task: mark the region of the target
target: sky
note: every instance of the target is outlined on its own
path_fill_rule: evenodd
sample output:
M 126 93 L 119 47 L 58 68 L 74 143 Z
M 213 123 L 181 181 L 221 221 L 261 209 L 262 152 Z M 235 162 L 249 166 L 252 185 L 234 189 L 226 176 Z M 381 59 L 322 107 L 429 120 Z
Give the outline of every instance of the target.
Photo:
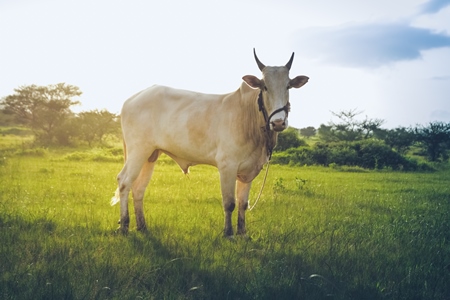
M 82 104 L 72 110 L 81 111 L 104 109 L 119 114 L 123 102 L 133 94 L 154 84 L 208 93 L 221 94 L 232 92 L 239 88 L 244 75 L 262 76 L 253 58 L 253 47 L 262 62 L 269 66 L 285 65 L 294 51 L 295 56 L 290 74 L 292 78 L 298 75 L 310 76 L 309 82 L 300 89 L 290 91 L 291 107 L 288 124 L 297 128 L 316 127 L 334 120 L 331 112 L 355 110 L 363 112 L 358 118 L 385 119 L 384 128 L 407 127 L 437 121 L 450 122 L 450 0 L 342 0 L 338 1 L 326 0 L 309 1 L 299 0 L 192 0 L 188 1 L 116 0 L 0 0 L 0 98 L 13 94 L 15 88 L 25 85 L 48 85 L 62 82 L 78 86 L 83 93 L 79 99 Z

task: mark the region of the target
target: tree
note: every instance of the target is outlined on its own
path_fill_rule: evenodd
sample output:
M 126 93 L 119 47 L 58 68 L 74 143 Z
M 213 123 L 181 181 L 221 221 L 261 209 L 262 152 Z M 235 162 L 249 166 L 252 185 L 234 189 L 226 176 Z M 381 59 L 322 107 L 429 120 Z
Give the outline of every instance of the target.
M 54 85 L 42 86 L 32 85 L 26 86 L 22 86 L 14 90 L 15 93 L 2 99 L 1 104 L 4 111 L 15 116 L 17 121 L 31 128 L 39 141 L 46 143 L 50 143 L 54 141 L 57 129 L 68 119 L 74 115 L 70 107 L 80 103 L 71 99 L 81 95 L 82 93 L 78 87 L 72 85 L 68 85 L 64 83 L 59 83 Z
M 317 131 L 314 127 L 310 126 L 308 126 L 308 127 L 300 129 L 300 134 L 305 137 L 308 138 L 312 137 L 316 135 Z
M 321 140 L 328 143 L 331 142 L 337 141 L 338 140 L 333 131 L 333 126 L 329 125 L 321 124 L 318 130 L 318 134 Z
M 12 114 L 0 109 L 0 126 L 6 126 L 17 125 L 17 121 L 15 120 L 13 115 Z
M 382 138 L 385 142 L 388 145 L 402 155 L 405 155 L 407 151 L 408 151 L 415 141 L 416 137 L 413 129 L 409 128 L 401 127 L 385 131 Z
M 359 123 L 360 131 L 363 135 L 363 139 L 367 139 L 372 136 L 374 135 L 374 133 L 380 130 L 381 126 L 385 121 L 382 119 L 370 119 L 369 120 L 367 116 L 364 120 Z
M 437 161 L 441 160 L 445 161 L 449 158 L 447 152 L 450 147 L 450 123 L 436 122 L 430 122 L 427 127 L 421 126 L 415 128 L 417 140 L 422 146 L 425 150 L 430 161 Z
M 340 120 L 338 123 L 332 122 L 327 126 L 322 124 L 319 130 L 319 134 L 326 142 L 337 141 L 354 141 L 371 138 L 377 130 L 379 130 L 384 121 L 381 119 L 370 119 L 367 117 L 361 121 L 356 119 L 356 117 L 363 112 L 355 109 L 346 111 L 332 112 L 332 115 L 336 117 Z
M 64 122 L 55 128 L 54 133 L 54 139 L 57 144 L 60 145 L 68 146 L 73 144 L 75 138 L 76 138 L 80 136 L 80 130 L 76 121 L 76 116 L 74 115 L 65 120 Z
M 115 133 L 119 131 L 120 125 L 118 121 L 118 116 L 105 110 L 94 110 L 90 111 L 82 112 L 78 114 L 76 123 L 79 130 L 79 134 L 81 138 L 85 140 L 91 146 L 94 141 L 100 142 L 106 134 Z
M 298 133 L 298 129 L 290 127 L 282 132 L 278 135 L 278 139 L 275 151 L 283 151 L 290 148 L 296 148 L 298 147 L 307 144 L 302 140 L 301 140 Z

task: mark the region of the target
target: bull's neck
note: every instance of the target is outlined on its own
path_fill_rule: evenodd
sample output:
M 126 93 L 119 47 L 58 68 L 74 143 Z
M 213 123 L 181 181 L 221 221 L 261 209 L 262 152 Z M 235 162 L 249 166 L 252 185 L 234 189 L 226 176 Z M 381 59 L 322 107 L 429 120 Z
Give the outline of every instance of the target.
M 258 101 L 257 99 L 259 113 L 261 114 L 263 119 L 263 123 L 261 124 L 260 129 L 263 133 L 264 146 L 267 152 L 270 161 L 273 151 L 273 150 L 276 145 L 278 133 L 270 129 L 269 118 L 269 116 L 266 108 L 264 104 L 263 94 L 262 90 L 260 90 L 258 96 Z

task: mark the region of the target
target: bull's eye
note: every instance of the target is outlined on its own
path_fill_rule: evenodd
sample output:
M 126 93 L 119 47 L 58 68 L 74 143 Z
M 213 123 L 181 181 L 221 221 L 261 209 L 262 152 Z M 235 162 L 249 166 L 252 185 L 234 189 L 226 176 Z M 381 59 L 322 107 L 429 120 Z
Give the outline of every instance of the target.
M 264 90 L 267 91 L 268 91 L 267 86 L 264 86 Z

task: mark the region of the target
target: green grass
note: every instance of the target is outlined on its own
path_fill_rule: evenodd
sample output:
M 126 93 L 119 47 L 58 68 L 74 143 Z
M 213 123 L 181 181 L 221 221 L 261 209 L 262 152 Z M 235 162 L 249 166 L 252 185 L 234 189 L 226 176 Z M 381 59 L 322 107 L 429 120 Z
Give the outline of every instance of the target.
M 345 172 L 328 168 L 272 166 L 261 199 L 253 210 L 247 213 L 247 228 L 250 239 L 236 238 L 234 242 L 222 238 L 223 222 L 218 173 L 216 169 L 206 166 L 193 167 L 187 177 L 166 157 L 158 164 L 147 192 L 144 206 L 149 233 L 136 233 L 133 212 L 129 235 L 116 234 L 119 206 L 108 206 L 116 186 L 115 178 L 122 166 L 120 159 L 96 160 L 101 150 L 62 154 L 49 151 L 43 156 L 29 154 L 8 156 L 0 165 L 0 299 L 359 299 L 449 299 L 450 292 L 450 172 L 445 170 L 432 173 L 370 172 Z M 263 180 L 263 173 L 254 182 L 251 197 L 253 203 Z M 107 155 L 117 154 L 115 150 L 104 150 Z

